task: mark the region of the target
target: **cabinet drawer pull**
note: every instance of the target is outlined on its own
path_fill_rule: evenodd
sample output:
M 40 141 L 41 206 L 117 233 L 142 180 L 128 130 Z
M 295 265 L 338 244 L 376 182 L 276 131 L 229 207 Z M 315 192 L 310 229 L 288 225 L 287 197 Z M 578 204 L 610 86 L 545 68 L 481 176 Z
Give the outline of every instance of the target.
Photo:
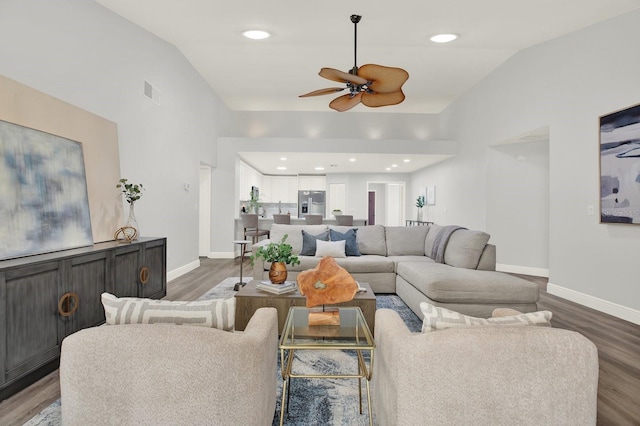
M 140 283 L 144 285 L 145 284 L 148 282 L 150 273 L 148 267 L 142 267 L 140 271 L 139 277 Z
M 72 292 L 68 292 L 63 295 L 60 299 L 58 305 L 58 311 L 60 315 L 64 317 L 68 317 L 72 315 L 78 308 L 79 302 L 79 298 L 77 294 Z M 71 299 L 73 299 L 73 303 L 71 303 Z

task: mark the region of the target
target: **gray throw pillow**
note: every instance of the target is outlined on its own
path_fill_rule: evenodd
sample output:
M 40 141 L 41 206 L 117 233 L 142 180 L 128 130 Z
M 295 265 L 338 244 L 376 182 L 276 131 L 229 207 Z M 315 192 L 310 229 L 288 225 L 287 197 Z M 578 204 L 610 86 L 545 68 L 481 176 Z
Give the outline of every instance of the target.
M 301 231 L 303 240 L 302 244 L 302 248 L 299 254 L 303 256 L 315 256 L 316 250 L 316 240 L 329 241 L 329 230 L 327 229 L 319 234 L 315 235 L 310 234 L 303 230 Z
M 346 256 L 361 256 L 357 243 L 357 229 L 351 229 L 344 233 L 338 232 L 330 228 L 330 237 L 331 241 L 345 241 L 345 248 Z

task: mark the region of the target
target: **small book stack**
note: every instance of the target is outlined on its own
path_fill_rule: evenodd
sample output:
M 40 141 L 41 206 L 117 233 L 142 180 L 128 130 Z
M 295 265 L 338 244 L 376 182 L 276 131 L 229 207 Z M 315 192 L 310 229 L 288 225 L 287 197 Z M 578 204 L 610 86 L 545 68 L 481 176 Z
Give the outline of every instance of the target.
M 268 281 L 262 281 L 256 285 L 257 289 L 261 290 L 275 294 L 285 294 L 290 293 L 296 291 L 297 287 L 296 283 L 292 281 L 287 281 L 282 284 L 273 284 Z

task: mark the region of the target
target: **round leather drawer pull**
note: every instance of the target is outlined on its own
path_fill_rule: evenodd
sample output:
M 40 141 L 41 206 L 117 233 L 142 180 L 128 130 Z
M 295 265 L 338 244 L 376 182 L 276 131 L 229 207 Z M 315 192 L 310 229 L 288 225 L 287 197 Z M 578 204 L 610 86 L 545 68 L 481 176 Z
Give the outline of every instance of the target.
M 149 269 L 148 267 L 145 267 L 141 268 L 139 276 L 140 283 L 144 285 L 145 284 L 148 282 L 150 274 Z
M 58 311 L 61 316 L 68 317 L 74 314 L 78 308 L 79 304 L 79 298 L 77 294 L 73 292 L 66 292 L 60 299 L 58 303 Z M 70 302 L 73 298 L 73 303 Z

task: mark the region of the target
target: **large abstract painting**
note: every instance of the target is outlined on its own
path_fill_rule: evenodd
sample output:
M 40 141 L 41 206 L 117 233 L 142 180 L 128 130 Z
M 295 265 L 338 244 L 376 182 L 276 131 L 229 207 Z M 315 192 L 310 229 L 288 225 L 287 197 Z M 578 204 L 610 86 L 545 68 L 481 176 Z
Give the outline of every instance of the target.
M 82 145 L 74 141 L 0 120 L 0 259 L 4 259 L 89 245 L 93 244 L 86 183 Z
M 636 224 L 640 223 L 640 104 L 632 107 L 600 117 L 600 163 L 601 223 L 623 223 Z

